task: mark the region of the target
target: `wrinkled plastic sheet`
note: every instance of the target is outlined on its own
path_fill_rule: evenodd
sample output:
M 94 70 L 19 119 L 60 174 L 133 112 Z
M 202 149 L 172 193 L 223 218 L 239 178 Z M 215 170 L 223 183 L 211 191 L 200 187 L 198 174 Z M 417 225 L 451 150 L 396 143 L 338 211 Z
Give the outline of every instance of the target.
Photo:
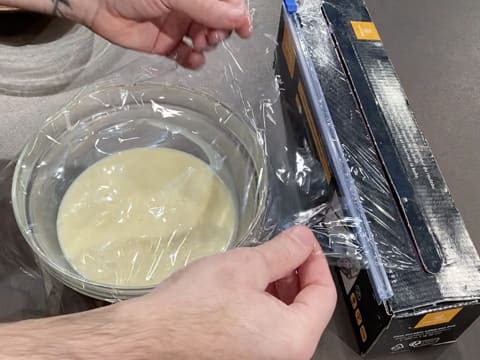
M 363 261 L 368 263 L 367 271 L 378 301 L 389 300 L 392 311 L 402 311 L 416 307 L 429 306 L 440 301 L 466 301 L 478 298 L 479 258 L 429 147 L 415 120 L 394 70 L 380 42 L 349 40 L 352 35 L 350 20 L 370 20 L 363 1 L 326 1 L 304 0 L 298 8 L 298 13 L 289 17 L 311 79 L 315 79 L 317 87 L 313 86 L 311 93 L 318 96 L 318 103 L 325 106 L 321 110 L 322 132 L 334 147 L 329 151 L 332 162 L 344 165 L 336 171 L 337 179 L 344 178 L 348 184 L 338 183 L 338 191 L 355 203 L 354 208 L 344 203 L 343 212 L 360 220 L 353 230 L 359 245 L 363 250 Z M 360 99 L 360 109 L 355 97 L 362 87 L 363 94 L 373 92 L 378 110 L 385 119 L 381 123 L 372 113 L 365 110 L 372 98 Z M 363 74 L 367 79 L 365 83 L 358 80 Z M 423 220 L 425 225 L 418 226 Z
M 83 90 L 73 101 L 48 121 L 37 136 L 30 141 L 20 157 L 13 195 L 22 232 L 28 237 L 33 235 L 38 242 L 34 247 L 41 260 L 55 259 L 55 265 L 48 270 L 55 276 L 63 278 L 64 271 L 69 271 L 68 263 L 60 260 L 59 247 L 41 239 L 56 237 L 54 228 L 60 200 L 75 178 L 91 164 L 117 152 L 140 147 L 178 147 L 194 154 L 209 164 L 210 168 L 226 180 L 233 179 L 240 219 L 252 212 L 256 212 L 241 232 L 242 236 L 233 240 L 227 248 L 242 246 L 252 246 L 262 243 L 284 229 L 300 224 L 309 225 L 315 232 L 327 255 L 332 258 L 349 258 L 359 261 L 362 257 L 354 236 L 347 229 L 358 224 L 354 219 L 336 217 L 335 204 L 317 201 L 314 207 L 305 209 L 302 199 L 308 198 L 313 189 L 320 191 L 325 183 L 315 159 L 309 154 L 296 152 L 297 147 L 284 130 L 275 109 L 278 101 L 278 86 L 274 77 L 257 105 L 244 93 L 238 83 L 242 69 L 227 42 L 224 47 L 234 63 L 225 67 L 225 76 L 231 85 L 231 93 L 213 93 L 211 103 L 198 102 L 193 96 L 209 89 L 195 89 L 188 101 L 193 101 L 192 109 L 210 106 L 210 114 L 224 128 L 233 124 L 233 130 L 240 137 L 240 145 L 230 145 L 220 132 L 215 136 L 200 124 L 192 128 L 189 124 L 195 119 L 186 117 L 186 110 L 172 104 L 171 91 L 191 91 L 190 76 L 178 76 L 172 81 L 165 78 L 183 71 L 175 68 L 158 75 L 150 65 L 133 64 L 135 68 L 148 69 L 149 78 L 131 85 L 118 85 L 125 83 L 121 77 Z M 111 292 L 104 293 L 104 300 L 129 297 L 119 283 L 115 283 Z M 131 256 L 131 269 L 125 269 L 128 276 L 138 271 L 143 254 L 135 251 Z M 88 289 L 88 281 L 76 276 L 75 283 L 81 291 L 93 297 L 99 297 L 97 293 Z M 169 261 L 175 253 L 175 259 L 182 249 L 173 247 L 154 261 Z M 247 152 L 252 159 L 265 158 L 250 166 L 238 153 Z M 241 101 L 236 112 L 230 107 L 224 109 L 222 104 L 235 104 L 233 99 Z M 243 137 L 244 128 L 250 128 L 252 137 Z M 117 190 L 114 185 L 104 184 L 101 191 L 110 186 L 113 193 Z M 151 74 L 166 80 L 159 85 Z M 204 148 L 197 153 L 191 148 L 192 144 Z M 200 137 L 200 141 L 188 142 L 191 136 Z M 178 256 L 184 266 L 190 261 Z M 182 174 L 182 181 L 190 181 L 187 175 Z M 115 218 L 122 218 L 123 214 L 110 214 Z M 184 234 L 184 227 L 173 230 Z M 280 129 L 284 142 L 277 137 Z M 267 182 L 266 189 L 258 184 Z M 36 180 L 30 182 L 33 172 Z M 183 246 L 185 238 L 178 242 Z M 102 122 L 109 123 L 104 128 Z M 275 133 L 275 143 L 271 140 Z M 89 149 L 85 153 L 85 143 Z M 155 211 L 149 211 L 154 217 Z
M 35 161 L 27 166 L 19 166 L 18 173 L 47 168 L 44 180 L 64 184 L 63 192 L 72 183 L 66 180 L 65 174 L 71 164 L 67 163 L 69 147 L 62 134 L 61 128 L 81 127 L 95 120 L 119 114 L 126 121 L 135 120 L 134 113 L 140 108 L 144 109 L 152 121 L 168 118 L 172 113 L 158 107 L 159 99 L 143 95 L 142 87 L 168 87 L 186 89 L 195 93 L 205 93 L 216 102 L 230 109 L 232 115 L 248 126 L 254 134 L 254 139 L 265 159 L 262 175 L 268 183 L 265 195 L 265 204 L 260 223 L 241 241 L 234 242 L 234 246 L 254 246 L 267 240 L 284 229 L 297 224 L 309 225 L 317 236 L 327 256 L 335 263 L 348 259 L 359 267 L 363 260 L 363 254 L 351 229 L 358 226 L 358 219 L 339 216 L 341 201 L 332 199 L 319 163 L 311 150 L 304 146 L 304 140 L 291 133 L 289 125 L 284 123 L 279 101 L 282 81 L 272 73 L 272 56 L 277 46 L 274 35 L 257 31 L 252 40 L 244 42 L 233 37 L 223 42 L 209 58 L 209 64 L 200 72 L 193 72 L 178 68 L 170 61 L 148 56 L 133 62 L 112 74 L 107 74 L 90 85 L 83 87 L 72 100 L 46 121 L 42 129 L 29 143 L 22 156 L 32 156 Z M 1 237 L 8 266 L 2 270 L 3 283 L 20 284 L 12 274 L 17 272 L 22 278 L 41 280 L 45 291 L 43 300 L 35 300 L 25 295 L 25 299 L 31 306 L 31 316 L 42 315 L 43 304 L 51 304 L 52 313 L 62 312 L 63 296 L 76 298 L 77 294 L 63 289 L 57 278 L 61 278 L 58 269 L 46 266 L 43 260 L 51 255 L 46 248 L 35 247 L 36 259 L 31 253 L 20 235 L 27 237 L 45 224 L 31 222 L 29 217 L 19 231 L 12 216 L 10 190 L 13 169 L 16 165 L 16 158 L 2 169 L 2 205 L 9 216 L 5 218 L 8 226 L 2 227 Z M 91 131 L 86 127 L 84 142 L 97 144 L 107 137 L 109 143 L 123 144 L 123 149 L 138 146 L 134 141 L 125 141 L 125 134 L 121 131 Z M 113 301 L 124 298 L 122 289 L 112 286 L 108 292 L 101 295 L 87 291 L 89 281 L 85 278 L 83 285 L 69 283 L 64 277 L 62 281 L 82 292 L 102 300 Z M 49 157 L 42 157 L 48 149 L 63 146 L 66 150 L 66 157 L 54 163 L 45 162 Z M 242 55 L 246 47 L 257 46 L 256 53 L 265 55 L 255 61 L 245 61 Z M 51 202 L 52 194 L 39 188 L 46 208 L 53 207 L 50 214 L 55 214 L 59 204 Z M 253 89 L 251 85 L 251 77 L 256 73 L 268 74 L 269 80 Z M 98 160 L 115 152 L 115 147 L 110 151 L 94 146 L 93 157 Z M 92 159 L 77 158 L 82 165 L 75 169 L 77 175 L 92 163 Z M 18 181 L 15 189 L 27 196 L 32 187 Z M 80 308 L 91 306 L 89 301 L 80 302 Z M 68 265 L 66 260 L 63 267 L 74 273 Z M 251 3 L 252 14 L 255 20 L 255 9 Z M 88 107 L 88 117 L 81 115 Z M 49 219 L 49 226 L 54 226 L 54 219 Z M 237 177 L 247 175 L 236 172 Z M 149 289 L 143 289 L 136 294 L 140 294 Z M 160 141 L 155 146 L 164 146 Z M 34 159 L 36 154 L 42 155 Z
M 390 245 L 390 237 L 402 237 L 402 232 L 398 230 L 401 225 L 401 217 L 392 201 L 389 185 L 369 136 L 368 131 L 363 125 L 363 119 L 352 96 L 348 77 L 345 73 L 332 42 L 330 31 L 324 20 L 322 10 L 322 2 L 303 1 L 296 14 L 284 15 L 286 25 L 292 34 L 294 45 L 300 54 L 297 58 L 306 90 L 310 94 L 311 106 L 317 117 L 317 129 L 321 135 L 335 179 L 335 197 L 341 205 L 336 207 L 340 210 L 335 214 L 340 218 L 348 218 L 355 219 L 355 226 L 349 228 L 355 237 L 358 247 L 362 249 L 362 260 L 369 274 L 377 300 L 382 302 L 392 297 L 393 293 L 387 272 L 402 267 L 417 267 L 416 261 Z M 386 267 L 381 250 L 382 246 L 390 251 Z M 346 277 L 356 276 L 347 266 Z
M 364 251 L 369 244 L 359 242 L 358 237 L 367 222 L 365 218 L 344 215 L 345 201 L 327 183 L 320 163 L 303 137 L 295 132 L 295 125 L 284 121 L 280 103 L 282 79 L 273 75 L 271 57 L 276 47 L 275 36 L 259 31 L 249 43 L 234 38 L 224 41 L 209 59 L 209 64 L 199 73 L 177 68 L 171 61 L 148 57 L 141 58 L 81 89 L 77 95 L 46 122 L 39 134 L 30 140 L 23 156 L 31 156 L 32 163 L 25 162 L 19 171 L 45 168 L 44 181 L 62 184 L 64 193 L 75 177 L 93 163 L 121 149 L 140 146 L 166 146 L 173 133 L 168 133 L 164 142 L 154 138 L 147 144 L 127 136 L 129 132 L 120 126 L 90 132 L 91 121 L 119 115 L 123 117 L 123 124 L 135 119 L 135 111 L 146 111 L 149 121 L 175 117 L 174 109 L 162 103 L 158 96 L 147 95 L 143 90 L 156 86 L 160 89 L 169 87 L 187 89 L 195 93 L 204 93 L 219 104 L 225 105 L 234 117 L 245 123 L 253 131 L 255 141 L 265 157 L 265 166 L 260 174 L 267 182 L 264 209 L 259 223 L 240 241 L 233 242 L 232 246 L 253 246 L 266 241 L 279 232 L 291 226 L 299 224 L 308 225 L 314 232 L 332 263 L 341 265 L 354 276 L 359 267 L 373 267 L 379 261 Z M 45 248 L 36 247 L 37 261 L 20 235 L 29 236 L 45 224 L 27 219 L 19 231 L 16 226 L 11 208 L 10 187 L 15 160 L 8 163 L 2 171 L 2 205 L 5 209 L 7 226 L 1 228 L 7 261 L 2 275 L 9 288 L 21 283 L 16 277 L 41 280 L 45 296 L 40 302 L 24 295 L 33 316 L 42 315 L 43 304 L 50 304 L 51 313 L 58 313 L 65 302 L 59 300 L 64 296 L 83 299 L 75 293 L 65 289 L 56 278 L 68 283 L 58 269 L 45 267 L 45 260 L 52 256 Z M 374 152 L 367 148 L 346 148 L 350 168 L 344 168 L 345 175 L 362 178 L 367 187 L 374 187 L 380 195 L 388 192 L 388 186 L 379 169 L 372 165 L 376 161 Z M 70 129 L 76 127 L 86 129 L 82 142 L 94 144 L 88 160 L 76 159 L 82 164 L 76 167 L 74 177 L 68 177 L 64 174 L 70 170 L 73 151 L 63 136 L 61 128 Z M 395 214 L 389 212 L 381 197 L 369 198 L 365 194 L 356 194 L 364 201 L 369 201 L 376 228 L 393 235 Z M 307 51 L 317 51 L 310 54 L 314 67 L 326 66 L 321 50 L 312 45 L 315 37 L 309 37 L 308 26 L 310 20 L 315 27 L 316 14 L 304 7 L 300 12 L 304 22 L 302 34 L 309 42 L 304 42 Z M 68 261 L 64 261 L 64 268 L 73 273 L 79 281 L 69 285 L 86 294 L 109 301 L 125 298 L 122 289 L 113 286 L 101 295 L 87 291 L 89 280 L 83 279 L 68 267 Z M 417 266 L 416 262 L 387 242 L 378 245 L 389 249 L 391 269 Z M 65 157 L 48 163 L 48 157 L 35 156 L 56 147 L 65 149 Z M 247 46 L 257 46 L 256 52 L 266 55 L 255 62 L 246 61 L 242 54 Z M 51 193 L 44 188 L 39 190 L 47 208 L 51 207 L 51 214 L 56 214 L 59 203 L 50 201 Z M 256 88 L 251 87 L 251 75 L 261 72 L 267 80 Z M 70 40 L 78 36 L 88 42 L 90 34 L 81 29 L 73 28 Z M 32 187 L 19 181 L 17 188 L 27 196 Z M 222 168 L 223 164 L 207 159 L 215 172 Z M 51 91 L 58 88 L 43 88 L 47 83 L 37 83 L 39 91 Z M 68 88 L 68 80 L 63 77 L 61 87 Z M 90 302 L 85 300 L 79 308 L 90 306 Z M 236 172 L 235 177 L 251 176 Z M 47 219 L 52 227 L 55 219 Z M 63 256 L 56 248 L 56 256 Z M 252 13 L 255 20 L 255 10 L 252 6 Z M 250 199 L 243 199 L 245 205 Z
M 29 196 L 32 186 L 24 182 L 32 170 L 43 171 L 43 183 L 60 184 L 62 190 L 53 197 L 51 191 L 57 187 L 37 187 L 37 193 L 50 213 L 50 218 L 38 223 L 27 216 L 19 230 L 13 214 L 10 194 L 13 172 L 18 158 L 2 164 L 0 172 L 0 196 L 4 223 L 0 228 L 0 240 L 4 249 L 0 268 L 0 285 L 8 291 L 19 292 L 29 317 L 81 310 L 100 304 L 64 287 L 58 278 L 80 292 L 102 300 L 113 301 L 129 297 L 121 286 L 110 286 L 100 294 L 90 286 L 90 281 L 73 270 L 57 245 L 54 251 L 57 258 L 64 258 L 60 266 L 46 265 L 46 259 L 52 258 L 52 250 L 40 245 L 35 248 L 36 258 L 23 239 L 49 225 L 54 235 L 49 241 L 55 242 L 55 218 L 61 198 L 74 179 L 93 163 L 121 150 L 136 147 L 165 147 L 179 133 L 163 126 L 164 138 L 149 138 L 148 127 L 139 139 L 128 135 L 140 112 L 145 124 L 184 122 L 184 114 L 162 98 L 162 89 L 182 89 L 195 94 L 205 94 L 212 102 L 206 107 L 217 104 L 255 136 L 247 138 L 256 146 L 245 147 L 247 152 L 259 149 L 265 163 L 253 174 L 236 168 L 233 178 L 243 179 L 244 184 L 257 183 L 259 175 L 267 184 L 263 193 L 254 193 L 250 199 L 247 192 L 236 194 L 238 203 L 249 205 L 255 196 L 263 199 L 264 205 L 260 219 L 242 238 L 232 242 L 231 246 L 254 246 L 269 240 L 272 236 L 293 225 L 308 225 L 314 232 L 332 264 L 342 266 L 349 277 L 354 277 L 360 267 L 373 268 L 381 263 L 384 271 L 417 269 L 417 261 L 395 244 L 398 216 L 389 200 L 390 190 L 374 149 L 362 145 L 365 141 L 346 141 L 351 134 L 346 131 L 335 135 L 337 141 L 327 145 L 338 146 L 337 152 L 342 154 L 343 167 L 336 170 L 348 181 L 358 181 L 364 185 L 347 199 L 328 184 L 320 162 L 302 134 L 297 133 L 294 121 L 283 119 L 281 100 L 283 80 L 274 74 L 272 57 L 277 46 L 276 35 L 259 30 L 248 43 L 233 37 L 224 41 L 208 58 L 208 63 L 199 73 L 177 68 L 171 61 L 149 56 L 141 57 L 113 73 L 108 73 L 80 89 L 74 98 L 46 121 L 39 133 L 30 139 L 21 156 L 22 163 L 17 171 L 26 177 L 16 179 L 17 195 Z M 318 7 L 309 7 L 313 2 L 304 1 L 299 13 L 302 20 L 298 35 L 312 71 L 338 71 L 338 77 L 345 76 L 338 65 L 329 62 L 336 55 L 324 53 L 327 49 L 315 45 L 319 27 L 324 29 L 324 36 L 330 36 L 324 24 L 319 24 Z M 214 156 L 203 158 L 216 173 L 232 172 L 228 157 L 218 151 Z M 76 142 L 69 143 L 65 131 L 84 129 L 84 136 Z M 76 156 L 75 146 L 80 147 L 92 143 L 87 156 Z M 244 57 L 247 47 L 262 55 L 253 61 Z M 52 149 L 63 149 L 65 156 L 52 159 L 47 156 Z M 34 298 L 25 289 L 26 282 L 41 289 Z M 377 239 L 384 235 L 385 241 L 373 243 L 364 236 L 372 231 Z M 95 128 L 95 122 L 114 119 L 108 128 Z M 223 141 L 221 137 L 207 140 L 205 146 L 214 147 Z M 356 122 L 353 103 L 344 118 Z M 360 204 L 369 211 L 362 215 L 344 208 L 358 209 Z M 219 116 L 212 119 L 219 126 L 231 117 Z M 251 81 L 255 75 L 267 80 L 261 83 Z M 135 294 L 140 295 L 150 288 L 140 288 Z M 255 5 L 252 1 L 251 10 L 255 22 Z M 345 188 L 355 191 L 353 185 L 346 183 Z M 344 87 L 348 87 L 348 80 L 343 78 Z M 363 133 L 357 133 L 358 137 L 369 137 Z M 198 136 L 190 129 L 190 136 Z M 2 320 L 14 319 L 6 315 Z M 389 296 L 387 288 L 383 298 Z
M 16 223 L 11 204 L 10 193 L 11 184 L 16 161 L 0 160 L 0 210 L 0 238 L 1 248 L 0 275 L 0 288 L 3 295 L 1 301 L 0 322 L 10 322 L 33 318 L 40 318 L 55 315 L 83 311 L 102 305 L 101 302 L 85 297 L 68 288 L 53 278 L 46 274 L 23 237 Z

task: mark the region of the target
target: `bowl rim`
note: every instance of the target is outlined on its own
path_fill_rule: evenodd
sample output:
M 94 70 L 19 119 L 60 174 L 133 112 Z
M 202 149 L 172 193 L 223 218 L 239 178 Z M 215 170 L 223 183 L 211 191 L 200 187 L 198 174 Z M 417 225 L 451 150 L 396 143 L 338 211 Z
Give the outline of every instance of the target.
M 202 96 L 217 106 L 221 106 L 242 122 L 254 141 L 262 151 L 260 180 L 262 184 L 256 213 L 249 226 L 238 242 L 242 243 L 256 231 L 265 217 L 269 190 L 268 181 L 268 167 L 267 156 L 261 143 L 256 135 L 256 129 L 239 114 L 230 107 L 218 100 L 212 95 L 203 90 L 190 88 L 182 86 L 146 82 L 135 84 L 125 85 L 117 84 L 100 87 L 91 92 L 81 92 L 44 122 L 41 127 L 25 144 L 18 158 L 13 177 L 11 190 L 12 206 L 17 226 L 21 232 L 24 239 L 37 257 L 52 270 L 53 275 L 65 285 L 76 290 L 71 280 L 75 280 L 82 289 L 89 288 L 93 291 L 111 294 L 116 291 L 118 299 L 129 298 L 128 292 L 147 293 L 155 288 L 168 277 L 162 280 L 158 284 L 149 286 L 117 286 L 99 283 L 90 280 L 76 272 L 66 269 L 59 265 L 44 253 L 32 238 L 30 229 L 25 229 L 22 224 L 17 195 L 20 176 L 23 166 L 23 161 L 32 146 L 45 128 L 55 123 L 59 117 L 67 110 L 79 105 L 83 99 L 92 95 L 117 89 L 124 89 L 141 90 L 147 88 L 161 90 L 173 89 L 191 95 Z M 229 246 L 227 251 L 233 248 Z M 102 298 L 99 293 L 98 299 Z

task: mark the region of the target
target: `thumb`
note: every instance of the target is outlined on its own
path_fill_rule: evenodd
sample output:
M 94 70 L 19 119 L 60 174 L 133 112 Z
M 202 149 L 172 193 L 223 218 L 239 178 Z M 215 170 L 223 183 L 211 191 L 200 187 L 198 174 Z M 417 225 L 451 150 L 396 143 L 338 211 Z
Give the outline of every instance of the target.
M 300 290 L 290 308 L 297 313 L 299 317 L 302 317 L 309 330 L 310 339 L 312 340 L 312 346 L 315 346 L 321 333 L 323 333 L 333 314 L 337 299 L 337 295 L 335 285 L 331 275 L 327 260 L 320 249 L 312 253 L 309 257 L 298 269 L 298 274 Z
M 243 0 L 164 0 L 167 6 L 173 10 L 176 10 L 184 13 L 200 24 L 214 29 L 231 30 L 235 30 L 242 29 L 246 23 L 249 27 L 249 15 L 248 10 Z
M 261 262 L 262 266 L 258 266 L 256 270 L 256 280 L 260 282 L 259 286 L 263 290 L 269 284 L 283 278 L 297 269 L 305 262 L 314 251 L 319 249 L 319 244 L 309 229 L 305 227 L 294 227 L 279 235 L 273 239 L 253 249 Z

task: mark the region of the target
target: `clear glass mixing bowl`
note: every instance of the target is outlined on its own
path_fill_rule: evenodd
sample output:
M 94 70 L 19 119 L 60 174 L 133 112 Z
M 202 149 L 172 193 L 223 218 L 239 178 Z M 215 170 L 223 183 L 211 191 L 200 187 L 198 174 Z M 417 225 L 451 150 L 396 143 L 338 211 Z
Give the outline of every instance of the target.
M 76 99 L 53 118 L 46 122 L 38 134 L 29 141 L 22 152 L 17 165 L 12 186 L 12 201 L 17 222 L 26 240 L 49 273 L 71 288 L 89 296 L 108 301 L 114 301 L 144 294 L 152 287 L 114 287 L 89 281 L 74 270 L 63 254 L 57 236 L 56 220 L 59 206 L 65 193 L 74 180 L 89 166 L 108 155 L 131 148 L 148 147 L 167 147 L 187 152 L 205 161 L 221 178 L 229 188 L 235 199 L 238 215 L 236 235 L 230 244 L 230 248 L 246 244 L 261 233 L 267 196 L 266 159 L 260 138 L 251 126 L 227 107 L 205 94 L 182 88 L 154 85 L 143 85 L 126 87 L 107 87 Z

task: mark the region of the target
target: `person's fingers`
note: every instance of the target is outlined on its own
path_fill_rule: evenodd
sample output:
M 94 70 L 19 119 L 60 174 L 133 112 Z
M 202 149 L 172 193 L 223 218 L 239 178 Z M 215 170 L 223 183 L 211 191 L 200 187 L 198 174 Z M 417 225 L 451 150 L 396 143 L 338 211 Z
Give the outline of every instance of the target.
M 265 290 L 265 291 L 276 298 L 278 298 L 277 290 L 275 284 L 276 283 L 270 283 Z
M 159 32 L 151 51 L 153 53 L 164 55 L 168 55 L 181 43 L 183 39 L 188 33 L 192 22 L 190 18 L 183 14 L 172 14 L 166 19 L 160 18 L 151 22 L 158 26 Z
M 318 247 L 316 251 L 310 255 L 306 262 L 299 267 L 298 271 L 300 290 L 291 307 L 295 311 L 300 315 L 308 325 L 310 331 L 319 337 L 326 327 L 332 316 L 335 308 L 337 297 L 336 290 L 326 258 Z
M 210 30 L 208 33 L 208 43 L 212 48 L 212 46 L 216 46 L 222 41 L 229 37 L 232 33 L 230 31 L 220 30 Z
M 305 227 L 294 227 L 279 235 L 273 239 L 255 248 L 250 249 L 258 256 L 257 268 L 252 270 L 259 274 L 255 278 L 262 290 L 269 284 L 283 278 L 297 269 L 309 256 L 313 251 L 317 242 L 310 230 Z
M 249 18 L 248 10 L 244 1 L 242 0 L 194 0 L 163 0 L 170 9 L 179 11 L 188 15 L 197 22 L 211 28 L 228 30 L 241 29 L 244 31 L 245 23 Z
M 197 69 L 205 63 L 205 58 L 203 53 L 195 51 L 194 49 L 190 47 L 186 44 L 182 42 L 169 54 L 169 57 L 177 62 L 181 66 L 192 69 Z
M 192 51 L 191 53 L 185 62 L 182 66 L 187 67 L 185 68 L 193 69 L 195 70 L 200 68 L 205 64 L 206 60 L 205 56 L 202 52 Z
M 299 291 L 299 280 L 296 271 L 283 278 L 275 282 L 274 284 L 276 291 L 276 297 L 287 305 L 289 305 L 293 302 Z
M 250 15 L 248 15 L 240 25 L 236 28 L 235 29 L 236 32 L 240 37 L 245 39 L 250 37 L 252 33 L 253 29 L 252 19 Z
M 167 51 L 159 51 L 155 49 L 157 45 L 160 32 L 158 24 L 164 20 L 159 18 L 152 21 L 139 22 L 126 20 L 126 19 L 113 16 L 107 13 L 103 15 L 104 17 L 104 22 L 97 21 L 93 30 L 113 43 L 123 47 L 148 53 L 155 53 L 165 55 L 169 52 Z M 170 49 L 173 49 L 177 44 L 173 44 Z M 174 43 L 170 38 L 169 42 Z M 187 25 L 189 24 L 190 20 L 188 20 Z
M 208 43 L 208 39 L 209 29 L 206 27 L 197 23 L 193 23 L 190 28 L 188 35 L 192 40 L 193 46 L 196 51 L 202 52 L 208 50 L 209 45 Z

